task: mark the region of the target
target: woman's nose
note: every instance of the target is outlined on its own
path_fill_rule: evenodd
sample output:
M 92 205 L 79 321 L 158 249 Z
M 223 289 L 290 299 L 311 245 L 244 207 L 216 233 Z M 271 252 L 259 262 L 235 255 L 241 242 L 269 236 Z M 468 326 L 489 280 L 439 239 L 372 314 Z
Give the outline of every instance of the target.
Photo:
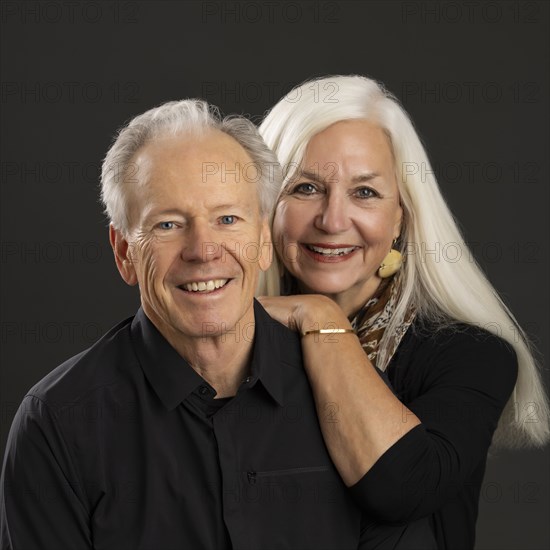
M 322 203 L 320 212 L 316 215 L 314 223 L 316 228 L 321 230 L 326 233 L 335 234 L 340 233 L 347 230 L 351 224 L 346 197 L 335 194 L 328 194 Z

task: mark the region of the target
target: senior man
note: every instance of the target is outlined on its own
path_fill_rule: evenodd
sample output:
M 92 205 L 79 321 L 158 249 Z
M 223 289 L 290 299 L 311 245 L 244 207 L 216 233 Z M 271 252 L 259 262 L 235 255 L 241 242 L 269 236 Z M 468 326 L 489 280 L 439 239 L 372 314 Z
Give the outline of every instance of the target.
M 259 273 L 271 264 L 268 216 L 280 184 L 280 168 L 250 122 L 240 118 L 221 119 L 216 110 L 198 99 L 167 103 L 137 117 L 121 131 L 105 159 L 102 176 L 102 196 L 110 221 L 110 240 L 119 272 L 128 285 L 139 285 L 142 305 L 135 316 L 118 324 L 89 349 L 63 363 L 29 391 L 17 413 L 9 438 L 2 476 L 1 548 L 61 550 L 211 549 L 215 550 L 405 548 L 429 547 L 407 545 L 407 540 L 419 542 L 423 527 L 375 527 L 356 509 L 330 460 L 317 422 L 314 403 L 302 365 L 298 336 L 271 319 L 253 297 Z

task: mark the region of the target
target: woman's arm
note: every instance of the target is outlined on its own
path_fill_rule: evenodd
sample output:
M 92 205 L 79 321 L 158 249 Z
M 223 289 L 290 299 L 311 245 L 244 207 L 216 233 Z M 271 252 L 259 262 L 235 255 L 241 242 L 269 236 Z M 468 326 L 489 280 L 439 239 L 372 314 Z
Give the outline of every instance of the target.
M 360 480 L 386 451 L 404 435 L 420 423 L 416 415 L 403 405 L 386 384 L 369 360 L 354 333 L 328 335 L 324 334 L 310 334 L 301 338 L 305 367 L 315 398 L 321 429 L 332 459 L 344 482 L 350 486 Z M 262 297 L 260 301 L 272 317 L 300 332 L 317 328 L 351 328 L 350 323 L 340 308 L 328 298 L 316 294 L 273 298 Z
M 385 384 L 365 355 L 356 336 L 352 334 L 318 335 L 310 334 L 302 338 L 305 367 L 315 396 L 321 428 L 335 465 L 364 511 L 381 521 L 409 521 L 431 514 L 464 488 L 474 470 L 484 463 L 498 420 L 515 384 L 517 373 L 517 361 L 513 349 L 501 339 L 471 327 L 462 332 L 449 329 L 430 335 L 414 353 L 405 367 L 420 391 L 403 405 Z M 298 330 L 328 327 L 350 328 L 349 322 L 335 304 L 325 297 L 302 295 L 260 299 L 268 312 L 278 320 Z

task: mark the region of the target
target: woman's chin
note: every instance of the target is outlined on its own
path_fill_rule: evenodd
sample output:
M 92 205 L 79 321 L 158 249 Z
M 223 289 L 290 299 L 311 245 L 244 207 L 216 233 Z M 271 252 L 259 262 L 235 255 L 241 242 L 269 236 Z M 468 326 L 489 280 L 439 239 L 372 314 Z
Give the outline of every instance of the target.
M 355 278 L 352 280 L 346 280 L 342 278 L 328 278 L 312 277 L 310 281 L 306 276 L 297 284 L 301 293 L 308 294 L 320 294 L 329 297 L 337 302 L 344 300 L 347 302 L 350 300 L 354 302 L 364 302 L 372 296 L 378 287 L 381 279 L 376 275 L 367 279 L 359 281 Z
M 347 292 L 351 289 L 351 286 L 346 286 L 342 285 L 342 282 L 331 282 L 321 283 L 318 281 L 314 281 L 311 285 L 305 284 L 302 285 L 302 292 L 312 294 L 319 294 L 334 297 Z

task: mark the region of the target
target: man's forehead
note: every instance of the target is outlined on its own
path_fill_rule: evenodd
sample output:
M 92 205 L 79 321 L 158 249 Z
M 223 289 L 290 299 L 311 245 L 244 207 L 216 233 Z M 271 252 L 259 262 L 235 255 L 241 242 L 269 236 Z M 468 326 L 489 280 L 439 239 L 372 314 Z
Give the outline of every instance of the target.
M 138 152 L 137 159 L 152 168 L 163 167 L 168 163 L 181 164 L 186 163 L 190 168 L 201 167 L 203 162 L 223 162 L 244 163 L 251 162 L 249 155 L 241 145 L 232 137 L 217 129 L 206 129 L 200 133 L 196 132 L 173 136 L 162 136 L 155 139 L 146 145 Z
M 245 151 L 234 139 L 219 131 L 211 131 L 207 134 L 196 136 L 178 136 L 159 139 L 144 149 L 136 158 L 136 170 L 140 184 L 136 189 L 138 194 L 134 196 L 144 214 L 174 208 L 187 212 L 196 209 L 218 210 L 222 204 L 240 205 L 247 210 L 259 208 L 257 192 L 257 180 L 253 166 Z
M 242 146 L 232 137 L 218 130 L 208 129 L 201 133 L 161 137 L 144 146 L 136 155 L 130 168 L 139 187 L 147 187 L 150 191 L 160 183 L 162 188 L 170 183 L 199 185 L 203 186 L 233 183 L 242 184 L 258 181 L 258 168 L 252 161 Z

